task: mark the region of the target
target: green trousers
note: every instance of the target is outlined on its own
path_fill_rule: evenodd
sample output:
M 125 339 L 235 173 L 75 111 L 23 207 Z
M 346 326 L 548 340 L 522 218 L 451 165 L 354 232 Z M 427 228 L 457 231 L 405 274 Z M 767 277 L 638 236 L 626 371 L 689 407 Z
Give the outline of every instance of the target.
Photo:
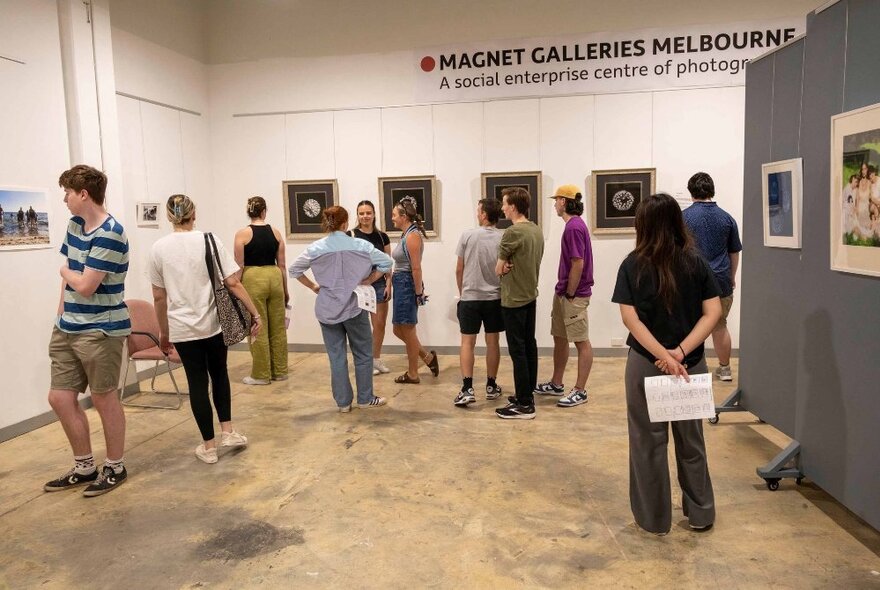
M 286 376 L 288 372 L 288 361 L 287 338 L 285 323 L 285 308 L 282 270 L 276 266 L 248 266 L 243 269 L 242 283 L 253 301 L 264 324 L 257 338 L 251 341 L 250 350 L 252 357 L 251 377 L 255 379 L 277 379 Z

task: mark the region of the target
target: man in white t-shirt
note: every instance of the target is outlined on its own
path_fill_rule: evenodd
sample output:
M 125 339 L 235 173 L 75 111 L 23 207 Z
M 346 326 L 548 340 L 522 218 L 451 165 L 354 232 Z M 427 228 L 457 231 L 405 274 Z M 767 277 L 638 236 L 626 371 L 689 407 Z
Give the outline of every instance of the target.
M 502 211 L 500 204 L 496 199 L 481 199 L 476 210 L 479 227 L 467 231 L 460 237 L 456 250 L 457 259 L 456 277 L 460 298 L 457 308 L 457 313 L 461 333 L 460 362 L 463 384 L 454 401 L 455 406 L 464 407 L 476 401 L 473 385 L 474 353 L 477 336 L 483 326 L 487 345 L 486 360 L 487 375 L 486 392 L 487 401 L 497 399 L 503 390 L 495 382 L 500 362 L 500 333 L 505 329 L 501 310 L 500 278 L 495 274 L 495 267 L 498 256 L 498 249 L 503 232 L 495 227 Z

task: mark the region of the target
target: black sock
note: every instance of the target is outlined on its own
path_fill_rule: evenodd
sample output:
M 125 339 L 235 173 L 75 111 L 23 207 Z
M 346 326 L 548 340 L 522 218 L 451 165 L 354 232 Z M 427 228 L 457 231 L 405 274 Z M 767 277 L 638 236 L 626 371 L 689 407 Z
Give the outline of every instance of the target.
M 464 379 L 463 377 L 463 382 L 462 391 L 467 391 L 468 389 L 472 389 L 473 385 L 473 378 L 471 377 L 465 377 Z
M 497 385 L 494 377 L 487 377 L 487 384 L 486 382 L 487 387 L 497 387 Z

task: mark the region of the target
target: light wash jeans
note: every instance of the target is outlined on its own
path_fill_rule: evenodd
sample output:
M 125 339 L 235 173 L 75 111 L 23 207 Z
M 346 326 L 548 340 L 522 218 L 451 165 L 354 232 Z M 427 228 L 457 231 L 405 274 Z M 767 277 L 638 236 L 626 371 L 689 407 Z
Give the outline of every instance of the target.
M 349 376 L 347 350 L 347 344 L 350 344 L 354 361 L 357 392 L 357 404 L 369 404 L 373 398 L 373 365 L 371 325 L 368 312 L 364 310 L 357 316 L 338 324 L 320 323 L 323 337 L 331 368 L 331 386 L 334 399 L 339 407 L 350 406 L 353 400 L 353 392 Z

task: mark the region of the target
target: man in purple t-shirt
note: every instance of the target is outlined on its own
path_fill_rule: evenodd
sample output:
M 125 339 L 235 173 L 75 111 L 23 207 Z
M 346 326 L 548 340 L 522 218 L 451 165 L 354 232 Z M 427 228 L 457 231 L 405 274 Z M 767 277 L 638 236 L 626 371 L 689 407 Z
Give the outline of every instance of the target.
M 592 252 L 589 232 L 581 216 L 584 209 L 581 193 L 576 185 L 563 185 L 558 188 L 553 197 L 556 214 L 566 222 L 562 237 L 558 276 L 551 313 L 551 334 L 554 340 L 553 373 L 550 381 L 538 384 L 534 390 L 536 394 L 562 396 L 557 402 L 558 407 L 573 407 L 588 402 L 586 384 L 593 362 L 593 350 L 589 340 L 587 311 L 594 282 Z M 564 395 L 563 377 L 569 354 L 569 342 L 574 342 L 578 354 L 577 377 L 575 385 L 568 394 Z

